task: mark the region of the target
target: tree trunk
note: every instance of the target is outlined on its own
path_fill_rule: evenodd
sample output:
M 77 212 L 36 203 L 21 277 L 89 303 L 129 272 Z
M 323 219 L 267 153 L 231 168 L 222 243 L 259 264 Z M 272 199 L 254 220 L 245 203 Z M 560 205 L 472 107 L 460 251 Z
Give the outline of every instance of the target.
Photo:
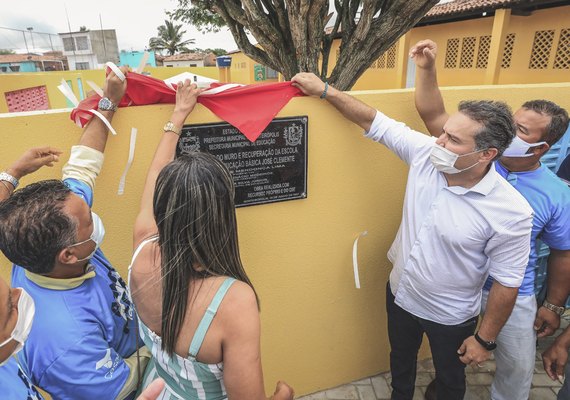
M 438 0 L 334 0 L 337 13 L 337 21 L 331 33 L 325 33 L 324 29 L 329 11 L 329 0 L 213 0 L 203 1 L 195 0 L 196 7 L 209 8 L 217 13 L 224 19 L 241 51 L 257 62 L 280 72 L 288 81 L 298 72 L 312 72 L 327 80 L 339 90 L 349 90 L 370 65 L 404 34 L 415 25 Z M 332 41 L 341 34 L 340 54 L 332 73 L 328 76 L 328 63 Z M 252 34 L 259 44 L 253 45 L 247 37 L 246 30 Z M 179 0 L 179 5 L 187 4 L 186 0 Z

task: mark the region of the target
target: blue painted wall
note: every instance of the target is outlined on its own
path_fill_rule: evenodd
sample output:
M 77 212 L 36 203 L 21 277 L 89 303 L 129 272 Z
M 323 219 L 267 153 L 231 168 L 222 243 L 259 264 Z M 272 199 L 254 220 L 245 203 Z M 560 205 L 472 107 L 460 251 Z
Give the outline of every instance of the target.
M 121 51 L 119 57 L 120 55 L 120 65 L 128 65 L 132 68 L 137 68 L 145 52 L 139 51 Z M 155 52 L 149 52 L 149 56 L 146 63 L 153 67 L 157 67 L 156 66 Z
M 20 72 L 38 72 L 42 70 L 36 69 L 36 67 L 35 62 L 29 61 L 28 62 L 10 63 L 0 63 L 0 70 L 4 71 L 3 70 L 3 67 L 7 68 L 5 73 Z M 15 65 L 20 65 L 20 67 L 19 71 L 12 71 L 10 70 L 10 66 L 14 66 Z

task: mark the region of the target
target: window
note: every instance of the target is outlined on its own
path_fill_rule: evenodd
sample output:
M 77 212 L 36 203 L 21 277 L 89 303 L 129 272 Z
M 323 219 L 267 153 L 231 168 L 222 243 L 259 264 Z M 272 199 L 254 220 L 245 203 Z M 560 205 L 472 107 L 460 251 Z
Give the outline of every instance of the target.
M 76 70 L 88 70 L 90 66 L 89 67 L 89 62 L 78 62 L 74 65 L 76 66 Z
M 80 36 L 75 38 L 77 50 L 81 51 L 84 50 L 89 50 L 89 45 L 87 36 Z
M 491 36 L 481 36 L 479 40 L 479 46 L 477 56 L 476 68 L 485 69 L 487 68 L 491 41 Z
M 188 66 L 193 67 L 197 67 L 197 64 L 196 63 L 192 63 Z
M 570 28 L 566 29 L 562 29 L 560 33 L 560 37 L 557 50 L 553 68 L 556 69 L 570 69 Z
M 278 76 L 278 72 L 268 67 L 266 67 L 266 79 L 276 79 Z
M 19 72 L 20 70 L 20 65 L 12 65 L 8 68 L 10 68 L 11 72 Z
M 512 55 L 513 53 L 516 36 L 516 34 L 515 33 L 511 33 L 506 36 L 505 45 L 503 52 L 501 66 L 501 68 L 505 69 L 510 68 L 511 64 Z
M 396 49 L 397 43 L 395 43 L 387 50 L 386 55 L 387 55 L 386 60 L 386 68 L 395 68 L 396 62 Z
M 45 110 L 49 109 L 49 104 L 46 87 L 44 86 L 38 86 L 4 93 L 4 94 L 8 108 L 8 112 L 18 112 L 40 110 Z
M 386 52 L 385 52 L 377 59 L 376 64 L 376 68 L 381 69 L 387 68 L 386 67 Z
M 454 38 L 452 39 L 448 39 L 447 42 L 445 61 L 444 68 L 457 68 L 457 61 L 459 50 L 459 38 Z
M 72 37 L 64 37 L 62 39 L 64 47 L 64 51 L 75 51 L 75 46 L 74 41 Z
M 551 51 L 554 37 L 554 30 L 547 30 L 543 31 L 536 31 L 535 33 L 532 51 L 530 60 L 529 65 L 529 69 L 546 69 L 548 66 Z
M 2 66 L 1 68 L 0 66 L 0 71 L 5 73 L 6 71 L 7 73 L 8 68 L 6 66 Z
M 462 46 L 460 59 L 460 63 L 459 68 L 473 68 L 474 55 L 475 49 L 476 37 L 466 37 L 462 39 Z

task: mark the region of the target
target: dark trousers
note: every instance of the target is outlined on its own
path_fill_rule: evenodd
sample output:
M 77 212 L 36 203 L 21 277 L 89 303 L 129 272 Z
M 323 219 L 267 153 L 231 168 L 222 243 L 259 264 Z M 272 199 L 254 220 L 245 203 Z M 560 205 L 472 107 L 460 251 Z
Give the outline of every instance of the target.
M 428 336 L 436 373 L 436 391 L 438 400 L 460 400 L 464 398 L 466 388 L 465 379 L 465 366 L 459 359 L 457 351 L 465 339 L 474 334 L 478 316 L 458 325 L 444 325 L 416 317 L 395 304 L 395 299 L 388 282 L 386 292 L 386 303 L 388 319 L 388 331 L 391 348 L 390 359 L 390 365 L 392 377 L 392 400 L 412 400 L 413 396 L 416 377 L 417 354 L 421 345 L 423 332 Z

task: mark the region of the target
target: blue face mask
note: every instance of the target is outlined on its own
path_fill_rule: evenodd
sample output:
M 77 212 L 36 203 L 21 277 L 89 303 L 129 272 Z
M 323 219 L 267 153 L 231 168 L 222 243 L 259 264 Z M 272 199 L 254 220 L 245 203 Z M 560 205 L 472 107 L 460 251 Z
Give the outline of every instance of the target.
M 81 259 L 78 259 L 77 262 L 84 261 L 92 258 L 95 253 L 100 246 L 103 240 L 105 233 L 105 229 L 101 220 L 99 216 L 93 212 L 91 212 L 92 216 L 93 224 L 93 231 L 89 238 L 83 241 L 73 244 L 69 247 L 77 246 L 85 243 L 89 241 L 93 241 L 96 245 L 94 250 L 86 257 Z

